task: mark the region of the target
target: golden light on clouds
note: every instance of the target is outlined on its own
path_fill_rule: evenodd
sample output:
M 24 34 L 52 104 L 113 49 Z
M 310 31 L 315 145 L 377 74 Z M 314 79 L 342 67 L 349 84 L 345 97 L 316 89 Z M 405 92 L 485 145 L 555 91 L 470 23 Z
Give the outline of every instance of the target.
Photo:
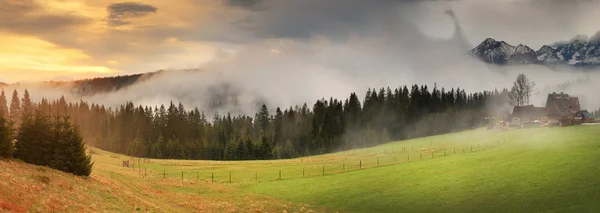
M 26 70 L 41 71 L 56 72 L 60 74 L 79 73 L 109 73 L 114 71 L 107 67 L 81 64 L 78 60 L 87 59 L 91 57 L 77 49 L 62 48 L 43 40 L 33 37 L 28 36 L 6 35 L 0 35 L 0 40 L 4 41 L 0 47 L 0 70 Z
M 222 1 L 211 1 L 200 4 L 194 0 L 175 0 L 176 2 L 157 0 L 126 1 L 112 0 L 83 1 L 79 0 L 48 0 L 0 1 L 0 29 L 0 80 L 5 82 L 50 80 L 61 77 L 76 79 L 99 76 L 147 72 L 173 68 L 197 68 L 201 64 L 212 59 L 215 49 L 212 43 L 203 41 L 198 26 L 207 26 L 218 29 L 216 25 L 210 25 L 215 14 L 222 10 Z M 203 33 L 212 31 L 203 29 Z
M 110 60 L 105 63 L 116 65 L 121 64 L 117 61 L 113 60 Z

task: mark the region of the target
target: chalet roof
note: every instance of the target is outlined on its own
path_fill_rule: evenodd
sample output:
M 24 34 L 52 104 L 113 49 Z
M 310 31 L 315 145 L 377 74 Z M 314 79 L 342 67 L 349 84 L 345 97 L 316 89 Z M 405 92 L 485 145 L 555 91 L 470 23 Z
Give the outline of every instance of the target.
M 578 111 L 582 110 L 580 108 L 579 101 L 578 97 L 570 97 L 569 99 L 570 109 L 574 111 Z
M 578 111 L 577 114 L 581 114 L 583 117 L 593 119 L 594 117 L 594 115 L 593 115 L 586 110 L 581 110 L 583 111 Z
M 523 120 L 536 119 L 541 117 L 545 114 L 546 110 L 544 107 L 535 107 L 532 105 L 528 105 L 524 106 L 516 106 L 513 108 L 513 112 L 512 117 L 514 118 L 518 118 L 521 120 Z
M 548 98 L 546 104 L 546 114 L 550 116 L 562 116 L 575 113 L 580 111 L 579 101 L 578 97 L 571 97 L 567 94 L 562 93 L 558 94 L 556 93 L 548 94 Z
M 553 100 L 564 98 L 568 98 L 569 96 L 568 94 L 562 93 L 559 94 L 555 92 L 554 93 L 548 94 L 548 97 L 546 103 L 546 108 L 550 108 L 551 104 L 552 104 Z

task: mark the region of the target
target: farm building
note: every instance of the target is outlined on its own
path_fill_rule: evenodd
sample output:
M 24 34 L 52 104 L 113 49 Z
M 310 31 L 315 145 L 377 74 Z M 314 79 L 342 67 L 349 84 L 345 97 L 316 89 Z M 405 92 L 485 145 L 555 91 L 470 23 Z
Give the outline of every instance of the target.
M 534 107 L 534 105 L 528 105 L 526 106 L 515 106 L 513 110 L 513 113 L 511 117 L 513 121 L 524 122 L 528 122 L 538 120 L 544 116 L 546 111 L 546 108 L 542 107 Z
M 549 118 L 548 119 L 556 121 L 561 119 L 563 117 L 577 113 L 579 111 L 581 111 L 578 97 L 571 97 L 567 94 L 562 93 L 558 94 L 557 93 L 553 93 L 548 95 L 546 106 L 546 111 L 545 115 Z
M 582 110 L 575 113 L 574 118 L 575 120 L 579 120 L 583 123 L 594 123 L 595 121 L 594 115 L 593 115 L 586 110 Z
M 523 125 L 534 123 L 543 124 L 554 124 L 568 125 L 586 123 L 591 123 L 595 122 L 594 116 L 586 110 L 581 110 L 578 97 L 571 97 L 567 94 L 563 93 L 552 93 L 548 95 L 545 107 L 536 107 L 532 105 L 522 106 L 514 106 L 511 118 L 512 122 L 518 123 L 522 126 Z

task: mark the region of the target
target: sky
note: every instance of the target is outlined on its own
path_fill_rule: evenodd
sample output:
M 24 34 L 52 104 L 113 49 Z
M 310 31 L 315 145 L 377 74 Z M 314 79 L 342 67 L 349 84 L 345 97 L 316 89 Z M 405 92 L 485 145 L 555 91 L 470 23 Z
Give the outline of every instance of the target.
M 334 47 L 341 51 L 349 46 L 360 48 L 368 48 L 379 45 L 383 48 L 387 45 L 369 43 L 384 38 L 395 46 L 416 51 L 403 51 L 400 57 L 409 58 L 419 54 L 420 46 L 428 46 L 418 43 L 450 39 L 457 33 L 454 23 L 445 11 L 452 10 L 460 26 L 464 43 L 473 46 L 488 37 L 504 40 L 515 45 L 522 43 L 536 49 L 543 45 L 570 39 L 578 35 L 593 36 L 599 29 L 596 21 L 600 19 L 600 2 L 593 0 L 573 0 L 569 1 L 553 0 L 422 0 L 301 0 L 158 0 L 136 1 L 92 0 L 0 0 L 0 81 L 6 82 L 52 80 L 64 80 L 140 73 L 166 69 L 209 69 L 217 62 L 223 64 L 225 59 L 240 55 L 281 54 L 286 45 L 293 45 L 296 51 L 307 51 Z M 358 51 L 353 59 L 373 60 L 371 55 L 362 55 Z M 350 72 L 341 67 L 338 72 Z M 385 54 L 385 50 L 376 52 Z

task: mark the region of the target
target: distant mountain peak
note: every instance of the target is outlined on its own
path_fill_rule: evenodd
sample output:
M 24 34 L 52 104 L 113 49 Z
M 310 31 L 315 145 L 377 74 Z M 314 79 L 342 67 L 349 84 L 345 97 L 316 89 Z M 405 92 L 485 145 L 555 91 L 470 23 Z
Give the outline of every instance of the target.
M 600 42 L 594 41 L 587 41 L 579 39 L 574 39 L 569 42 L 560 43 L 556 43 L 554 47 L 547 45 L 543 45 L 537 52 L 523 44 L 518 44 L 517 46 L 513 46 L 503 41 L 492 38 L 487 38 L 468 53 L 487 63 L 500 65 L 515 64 L 550 64 L 548 65 L 560 64 L 571 65 L 581 67 L 600 66 Z
M 474 50 L 469 51 L 470 54 L 475 56 L 488 63 L 499 64 L 503 64 L 507 63 L 510 57 L 514 52 L 517 48 L 503 41 L 498 41 L 492 38 L 486 38 L 483 42 L 473 49 Z
M 522 44 L 519 44 L 515 49 L 515 51 L 510 55 L 509 59 L 509 63 L 514 64 L 536 64 L 541 62 L 538 59 L 535 51 L 527 46 Z
M 481 43 L 493 43 L 498 42 L 494 39 L 492 38 L 488 38 L 486 39 Z

